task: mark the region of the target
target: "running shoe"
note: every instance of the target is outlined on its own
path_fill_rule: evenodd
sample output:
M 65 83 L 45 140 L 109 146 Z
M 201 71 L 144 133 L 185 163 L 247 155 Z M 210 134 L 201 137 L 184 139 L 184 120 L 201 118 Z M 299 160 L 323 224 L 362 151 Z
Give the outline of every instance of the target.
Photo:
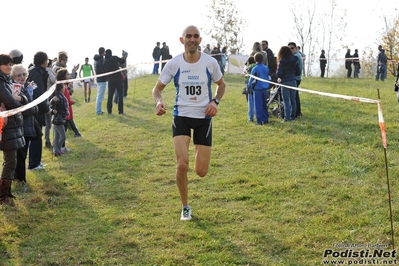
M 181 213 L 181 220 L 184 221 L 191 220 L 192 218 L 192 213 L 191 208 L 187 207 L 189 208 L 186 207 L 185 209 L 184 207 Z

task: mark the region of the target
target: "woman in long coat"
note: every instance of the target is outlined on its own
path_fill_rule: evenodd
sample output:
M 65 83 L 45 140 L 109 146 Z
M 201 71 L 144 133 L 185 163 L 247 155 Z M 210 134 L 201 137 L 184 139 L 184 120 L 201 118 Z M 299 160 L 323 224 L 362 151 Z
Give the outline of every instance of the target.
M 16 166 L 17 154 L 17 149 L 24 147 L 25 143 L 23 129 L 23 117 L 21 113 L 16 114 L 8 117 L 5 126 L 3 125 L 0 144 L 0 148 L 3 152 L 3 166 L 0 179 L 0 204 L 7 204 L 12 205 L 14 196 L 11 193 L 11 184 L 13 179 Z M 9 77 L 13 64 L 13 59 L 8 55 L 4 54 L 0 54 L 0 102 L 3 110 L 9 110 L 17 108 L 29 102 L 25 96 L 11 94 L 13 91 L 11 82 Z M 2 122 L 6 122 L 4 118 Z

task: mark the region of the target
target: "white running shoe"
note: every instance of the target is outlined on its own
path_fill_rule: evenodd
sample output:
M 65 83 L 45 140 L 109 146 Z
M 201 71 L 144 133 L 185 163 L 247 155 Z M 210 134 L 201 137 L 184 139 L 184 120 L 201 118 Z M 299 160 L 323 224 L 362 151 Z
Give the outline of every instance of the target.
M 181 213 L 181 218 L 180 220 L 184 221 L 191 220 L 192 218 L 192 212 L 190 207 L 186 208 L 188 207 L 184 208 L 183 209 Z
M 38 165 L 37 167 L 30 169 L 27 170 L 39 170 L 44 169 L 44 165 L 42 164 Z

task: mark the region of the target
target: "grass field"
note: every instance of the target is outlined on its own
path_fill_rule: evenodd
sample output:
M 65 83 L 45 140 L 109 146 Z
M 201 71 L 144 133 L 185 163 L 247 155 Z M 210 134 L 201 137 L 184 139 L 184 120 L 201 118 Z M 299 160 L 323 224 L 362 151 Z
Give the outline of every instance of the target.
M 84 103 L 82 88 L 76 88 L 73 97 L 76 101 L 74 108 L 75 122 L 84 137 L 75 139 L 69 130 L 67 145 L 72 151 L 64 156 L 53 158 L 50 151 L 44 148 L 43 163 L 47 165 L 45 170 L 28 171 L 29 192 L 24 193 L 14 188 L 16 207 L 0 206 L 0 265 L 60 265 L 322 265 L 324 250 L 346 251 L 339 245 L 352 244 L 363 247 L 380 243 L 387 251 L 392 249 L 385 162 L 376 105 L 301 93 L 302 117 L 293 123 L 282 123 L 278 117 L 271 117 L 271 123 L 265 126 L 257 126 L 247 122 L 245 97 L 241 94 L 243 77 L 226 75 L 227 90 L 213 123 L 214 141 L 210 171 L 204 179 L 196 176 L 193 170 L 189 170 L 189 198 L 193 213 L 193 221 L 180 222 L 181 203 L 175 183 L 175 161 L 171 132 L 171 123 L 174 95 L 172 84 L 166 87 L 163 96 L 169 112 L 161 118 L 155 115 L 151 92 L 158 76 L 148 75 L 130 81 L 125 107 L 126 116 L 114 115 L 94 115 L 95 102 Z M 304 78 L 300 87 L 307 89 L 375 99 L 379 88 L 386 127 L 388 144 L 387 153 L 395 231 L 397 237 L 398 205 L 399 139 L 398 106 L 392 78 L 379 83 L 371 79 L 336 79 Z M 91 99 L 95 99 L 96 92 L 94 88 Z

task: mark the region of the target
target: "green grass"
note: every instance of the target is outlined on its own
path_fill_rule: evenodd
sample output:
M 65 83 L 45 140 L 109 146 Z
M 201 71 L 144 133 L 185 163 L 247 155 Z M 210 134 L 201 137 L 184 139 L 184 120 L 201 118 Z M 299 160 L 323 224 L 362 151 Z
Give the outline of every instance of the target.
M 194 217 L 192 221 L 180 222 L 181 203 L 175 183 L 175 161 L 171 132 L 171 119 L 174 96 L 172 85 L 168 85 L 163 94 L 169 112 L 163 117 L 156 117 L 151 92 L 157 77 L 149 74 L 130 81 L 129 94 L 124 106 L 128 116 L 110 115 L 94 116 L 94 101 L 84 104 L 82 88 L 75 89 L 75 121 L 84 138 L 74 138 L 68 130 L 67 146 L 73 150 L 64 156 L 55 158 L 44 148 L 43 163 L 48 165 L 45 170 L 28 172 L 29 191 L 23 194 L 15 188 L 16 207 L 0 206 L 0 265 L 247 265 L 321 265 L 323 251 L 336 243 L 375 244 L 391 244 L 391 236 L 384 155 L 380 134 L 376 105 L 301 93 L 303 118 L 291 123 L 284 123 L 272 116 L 270 125 L 259 127 L 247 122 L 247 109 L 245 99 L 242 93 L 243 77 L 226 75 L 227 91 L 219 106 L 219 112 L 213 123 L 214 141 L 210 171 L 204 179 L 196 176 L 192 168 L 193 155 L 190 160 L 189 183 L 189 198 Z M 391 184 L 394 220 L 399 220 L 397 209 L 399 183 L 397 179 L 399 154 L 397 104 L 392 78 L 382 83 L 370 79 L 334 79 L 304 78 L 301 87 L 313 90 L 377 99 L 377 88 L 380 92 L 388 139 L 387 157 Z M 93 89 L 92 100 L 97 92 Z

